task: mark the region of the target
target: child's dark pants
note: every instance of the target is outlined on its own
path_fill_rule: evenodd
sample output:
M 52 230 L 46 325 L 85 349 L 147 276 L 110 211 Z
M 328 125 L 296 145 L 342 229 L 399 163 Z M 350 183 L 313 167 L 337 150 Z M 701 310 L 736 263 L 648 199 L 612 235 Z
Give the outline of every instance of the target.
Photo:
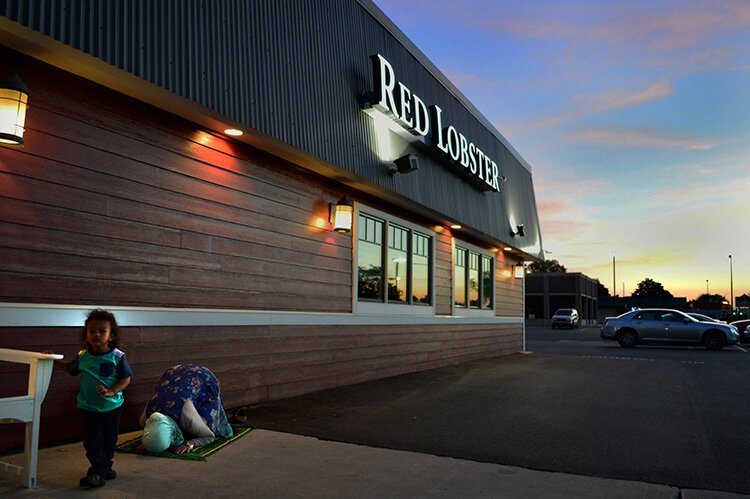
M 80 409 L 82 423 L 84 431 L 84 447 L 86 451 L 86 455 L 91 465 L 87 474 L 97 474 L 104 478 L 112 466 L 115 447 L 118 435 L 122 410 L 122 406 L 114 410 L 102 413 L 93 412 Z

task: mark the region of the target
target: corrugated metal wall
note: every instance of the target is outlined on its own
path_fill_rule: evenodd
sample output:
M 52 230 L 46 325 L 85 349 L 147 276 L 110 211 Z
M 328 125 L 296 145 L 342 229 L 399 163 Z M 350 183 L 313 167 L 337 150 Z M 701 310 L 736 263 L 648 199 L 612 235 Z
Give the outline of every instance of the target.
M 351 172 L 364 179 L 501 240 L 508 241 L 511 224 L 524 223 L 527 237 L 512 243 L 541 256 L 541 244 L 531 174 L 511 151 L 411 54 L 398 39 L 386 30 L 363 5 L 352 0 L 37 0 L 0 0 L 1 15 L 136 75 Z M 389 176 L 388 163 L 376 154 L 372 120 L 359 109 L 358 95 L 373 88 L 370 55 L 382 53 L 395 68 L 396 77 L 427 103 L 441 106 L 445 118 L 500 165 L 500 173 L 508 178 L 498 193 L 480 191 L 451 171 L 451 167 L 420 153 L 420 169 L 413 174 Z

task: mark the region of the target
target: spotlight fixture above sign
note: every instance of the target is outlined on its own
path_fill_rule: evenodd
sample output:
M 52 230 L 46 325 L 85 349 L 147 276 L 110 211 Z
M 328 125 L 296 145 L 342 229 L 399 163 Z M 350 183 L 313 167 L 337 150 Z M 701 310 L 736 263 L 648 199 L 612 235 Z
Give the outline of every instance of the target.
M 525 236 L 525 232 L 524 225 L 519 223 L 516 227 L 516 231 L 511 230 L 511 232 L 510 233 L 512 237 L 519 236 L 519 237 L 523 237 Z
M 415 171 L 419 168 L 419 164 L 417 155 L 412 154 L 408 154 L 399 158 L 394 161 L 394 164 L 389 167 L 388 171 L 392 176 L 396 173 L 407 174 Z
M 238 137 L 243 135 L 243 133 L 241 130 L 232 128 L 228 128 L 223 131 L 226 135 Z
M 12 75 L 0 81 L 0 144 L 6 145 L 23 146 L 24 144 L 25 119 L 28 102 L 29 90 L 17 74 L 13 73 Z

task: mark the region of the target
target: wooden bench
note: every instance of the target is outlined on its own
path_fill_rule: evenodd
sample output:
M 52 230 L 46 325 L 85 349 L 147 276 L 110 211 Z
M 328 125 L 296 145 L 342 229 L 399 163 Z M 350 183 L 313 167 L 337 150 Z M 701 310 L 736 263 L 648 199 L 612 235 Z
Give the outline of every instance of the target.
M 6 472 L 10 472 L 23 477 L 23 484 L 29 488 L 37 488 L 37 468 L 41 406 L 46 395 L 53 369 L 54 360 L 64 358 L 59 354 L 49 354 L 0 348 L 0 361 L 29 364 L 29 378 L 27 395 L 11 397 L 0 398 L 0 423 L 15 423 L 20 422 L 26 424 L 25 448 L 24 447 L 25 465 L 20 466 L 0 461 L 0 467 Z

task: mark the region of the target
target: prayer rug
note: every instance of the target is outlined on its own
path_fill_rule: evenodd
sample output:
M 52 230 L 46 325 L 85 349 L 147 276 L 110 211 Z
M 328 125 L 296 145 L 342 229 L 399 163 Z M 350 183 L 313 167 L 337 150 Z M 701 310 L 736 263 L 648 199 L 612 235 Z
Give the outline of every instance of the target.
M 167 451 L 163 452 L 155 453 L 147 451 L 142 447 L 140 435 L 121 443 L 116 446 L 116 452 L 128 453 L 159 457 L 187 460 L 200 461 L 205 461 L 209 457 L 235 441 L 249 433 L 253 428 L 252 426 L 244 426 L 232 425 L 234 435 L 230 438 L 218 438 L 210 444 L 193 449 L 192 453 L 180 454 Z

